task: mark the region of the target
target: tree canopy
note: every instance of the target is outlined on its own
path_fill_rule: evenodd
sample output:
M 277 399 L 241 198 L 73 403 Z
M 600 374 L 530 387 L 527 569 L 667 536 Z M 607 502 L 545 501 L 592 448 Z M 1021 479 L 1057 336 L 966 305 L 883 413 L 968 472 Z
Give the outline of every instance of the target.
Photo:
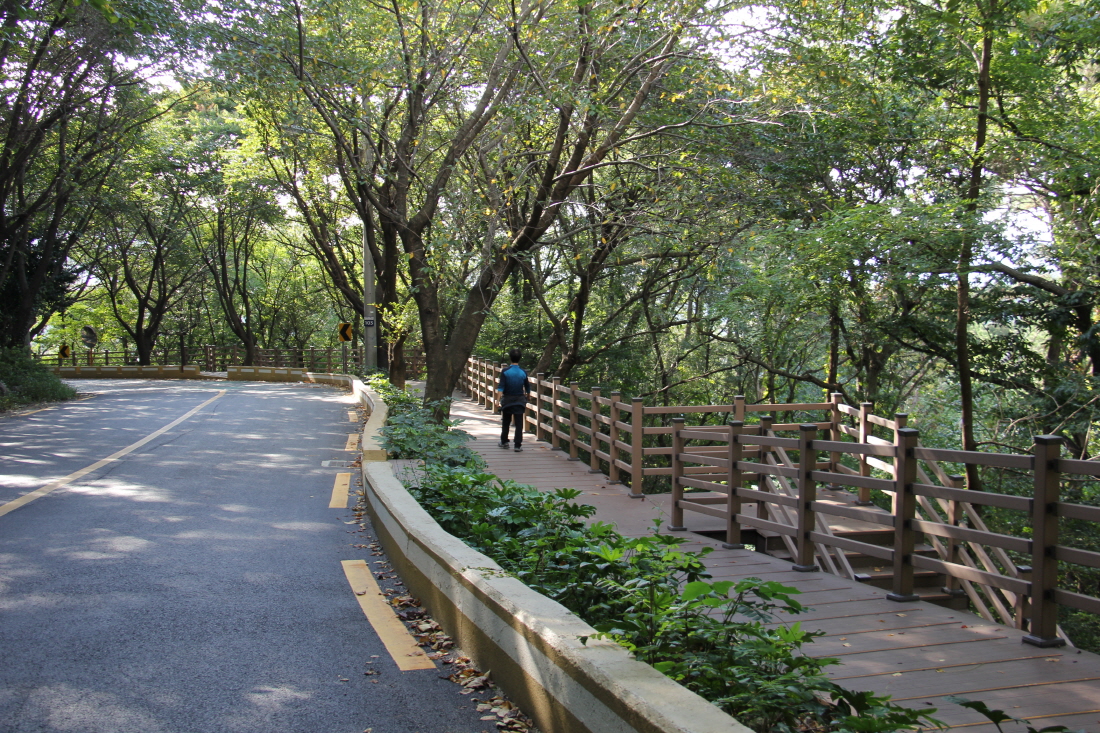
M 1092 457 L 1100 359 L 1097 304 L 1100 5 L 1095 0 L 807 1 L 756 5 L 625 0 L 502 3 L 229 0 L 214 7 L 183 2 L 45 0 L 0 5 L 3 149 L 0 153 L 0 328 L 4 344 L 48 349 L 90 324 L 146 362 L 159 340 L 241 346 L 250 361 L 261 347 L 331 346 L 339 320 L 364 328 L 364 254 L 377 274 L 378 364 L 401 382 L 407 348 L 423 349 L 428 363 L 427 398 L 447 397 L 470 354 L 498 356 L 518 345 L 534 370 L 668 403 L 815 399 L 830 391 L 889 410 L 925 411 L 947 441 L 974 450 L 991 443 L 1024 445 L 1030 433 L 1062 434 L 1076 456 Z

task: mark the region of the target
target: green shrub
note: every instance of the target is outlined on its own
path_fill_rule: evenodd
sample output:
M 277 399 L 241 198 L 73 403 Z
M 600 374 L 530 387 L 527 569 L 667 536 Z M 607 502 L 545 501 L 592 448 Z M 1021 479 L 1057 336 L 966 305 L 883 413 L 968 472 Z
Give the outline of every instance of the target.
M 466 446 L 469 435 L 455 427 L 462 421 L 448 419 L 438 420 L 433 414 L 442 402 L 423 403 L 417 396 L 390 384 L 383 375 L 376 374 L 367 377 L 367 384 L 382 396 L 389 408 L 388 422 L 380 431 L 383 446 L 392 458 L 403 459 L 416 458 L 431 463 L 477 466 L 482 464 L 480 457 Z
M 846 690 L 828 680 L 822 670 L 836 660 L 812 658 L 802 653 L 802 647 L 820 633 L 803 631 L 799 625 L 768 628 L 774 610 L 801 611 L 794 589 L 762 579 L 709 583 L 703 559 L 710 549 L 698 553 L 680 550 L 683 539 L 655 532 L 647 537 L 628 538 L 602 523 L 586 524 L 596 509 L 572 501 L 581 493 L 571 488 L 547 493 L 476 470 L 428 463 L 421 485 L 409 490 L 444 529 L 490 557 L 531 588 L 558 601 L 594 626 L 600 635 L 617 641 L 640 658 L 758 731 L 892 731 L 937 723 L 929 716 L 934 710 L 918 711 L 890 704 L 887 697 Z
M 5 386 L 7 394 L 0 394 L 0 411 L 37 403 L 73 399 L 76 395 L 76 391 L 64 383 L 44 365 L 32 358 L 24 348 L 0 348 L 0 380 Z

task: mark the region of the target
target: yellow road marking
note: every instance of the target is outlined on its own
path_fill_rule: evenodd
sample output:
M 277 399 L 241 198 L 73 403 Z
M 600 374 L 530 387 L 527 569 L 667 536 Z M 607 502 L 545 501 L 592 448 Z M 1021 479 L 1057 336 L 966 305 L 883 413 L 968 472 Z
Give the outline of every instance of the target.
M 355 451 L 358 449 L 359 437 L 359 433 L 349 434 L 348 436 L 346 445 L 344 451 Z
M 349 422 L 358 423 L 359 419 L 357 412 L 353 411 L 349 411 L 348 414 Z
M 418 645 L 385 599 L 370 570 L 364 560 L 343 560 L 342 564 L 345 574 L 362 610 L 400 670 L 405 671 L 425 669 L 435 669 L 435 664 Z
M 340 473 L 336 475 L 331 495 L 329 508 L 347 508 L 349 496 L 349 492 L 351 473 Z
M 217 395 L 199 405 L 175 420 L 147 436 L 107 457 L 56 481 L 21 496 L 16 499 L 0 505 L 0 516 L 5 515 L 82 477 L 138 449 L 192 416 L 204 407 L 226 394 L 226 390 L 220 390 Z

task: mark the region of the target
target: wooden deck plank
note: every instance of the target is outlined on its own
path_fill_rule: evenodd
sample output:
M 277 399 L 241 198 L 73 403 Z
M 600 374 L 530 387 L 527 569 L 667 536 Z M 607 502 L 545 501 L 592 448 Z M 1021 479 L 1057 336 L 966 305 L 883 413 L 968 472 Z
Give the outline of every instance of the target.
M 719 541 L 688 531 L 684 549 L 713 548 L 704 560 L 714 580 L 738 580 L 750 577 L 777 580 L 802 592 L 796 599 L 809 608 L 802 614 L 778 614 L 777 621 L 802 624 L 803 628 L 826 632 L 805 648 L 812 657 L 834 657 L 841 663 L 826 669 L 830 677 L 848 688 L 892 695 L 908 707 L 937 710 L 934 716 L 967 733 L 994 733 L 997 729 L 979 714 L 944 700 L 950 694 L 981 700 L 1016 717 L 1029 719 L 1039 727 L 1060 724 L 1090 733 L 1100 733 L 1100 656 L 1072 649 L 1041 650 L 1021 643 L 1021 631 L 994 625 L 974 615 L 921 602 L 897 603 L 885 599 L 886 591 L 825 573 L 794 573 L 789 561 L 747 550 L 724 550 Z M 463 428 L 479 439 L 470 445 L 484 456 L 492 473 L 546 490 L 569 486 L 584 492 L 577 500 L 596 506 L 595 520 L 612 523 L 627 537 L 651 534 L 656 519 L 666 523 L 671 515 L 669 494 L 647 496 L 642 499 L 628 499 L 628 489 L 588 470 L 588 463 L 569 461 L 567 452 L 556 451 L 526 435 L 522 454 L 496 448 L 500 419 L 457 395 L 451 415 L 466 419 Z M 690 530 L 709 531 L 725 529 L 721 519 L 689 511 L 686 522 Z M 821 492 L 825 498 L 847 503 L 854 499 L 846 492 Z M 848 525 L 858 522 L 836 518 Z

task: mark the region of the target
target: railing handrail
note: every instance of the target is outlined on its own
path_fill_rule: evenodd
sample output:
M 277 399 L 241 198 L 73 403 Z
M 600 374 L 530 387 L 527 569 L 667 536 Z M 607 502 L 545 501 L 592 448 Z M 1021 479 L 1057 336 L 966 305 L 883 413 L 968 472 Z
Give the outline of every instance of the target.
M 1100 476 L 1100 463 L 1060 458 L 1061 438 L 1037 435 L 1032 453 L 1020 454 L 948 450 L 920 446 L 905 413 L 890 419 L 872 414 L 870 402 L 850 407 L 835 393 L 827 403 L 749 404 L 740 395 L 727 405 L 646 406 L 642 399 L 594 387 L 586 391 L 541 373 L 534 376 L 524 427 L 577 461 L 587 452 L 591 471 L 606 472 L 611 483 L 630 475 L 630 497 L 641 497 L 644 477 L 669 475 L 673 488 L 673 529 L 682 526 L 684 508 L 727 518 L 727 543 L 736 544 L 742 524 L 781 535 L 796 560 L 796 569 L 816 569 L 820 560 L 831 573 L 854 574 L 842 551 L 859 551 L 890 562 L 895 566 L 891 599 L 913 599 L 913 569 L 929 569 L 946 574 L 950 592 L 965 593 L 984 617 L 1031 630 L 1025 640 L 1041 647 L 1062 644 L 1056 625 L 1058 603 L 1100 614 L 1100 599 L 1056 587 L 1058 561 L 1100 568 L 1100 553 L 1059 545 L 1058 517 L 1100 522 L 1100 508 L 1059 501 L 1062 476 Z M 938 464 L 942 461 L 1025 471 L 1033 475 L 1034 495 L 1030 497 L 967 490 Z M 474 356 L 467 363 L 458 386 L 486 409 L 496 412 L 500 405 L 495 388 L 502 364 Z M 894 547 L 887 548 L 833 535 L 822 515 L 845 516 L 894 529 Z M 981 505 L 1028 512 L 1036 534 L 1026 538 L 989 531 L 977 508 Z M 816 485 L 823 483 L 857 490 L 857 506 L 825 504 L 816 500 Z M 684 499 L 683 488 L 703 488 L 722 494 L 725 507 Z M 828 411 L 827 421 L 775 424 L 775 416 L 784 412 L 807 413 Z M 742 501 L 766 503 L 783 522 L 740 513 Z M 687 426 L 683 414 L 728 414 L 725 425 Z M 866 508 L 873 488 L 893 494 L 893 512 Z M 917 535 L 924 535 L 939 559 L 913 553 Z M 645 436 L 671 435 L 671 446 L 645 447 Z M 668 456 L 670 467 L 645 466 L 647 456 Z M 646 426 L 645 417 L 672 416 L 671 425 Z M 1031 566 L 1016 566 L 1008 552 L 1030 556 Z M 891 440 L 874 435 L 875 428 L 891 431 Z M 746 425 L 745 418 L 762 412 L 758 423 Z M 778 437 L 777 432 L 798 432 L 799 438 Z M 788 458 L 787 450 L 798 450 L 798 461 Z M 686 446 L 690 441 L 705 441 L 707 446 Z M 819 431 L 828 431 L 828 440 L 815 437 Z M 847 455 L 858 468 L 840 462 Z M 889 478 L 872 476 L 877 469 Z
M 256 347 L 254 366 L 307 368 L 311 371 L 346 373 L 358 370 L 362 357 L 359 349 L 338 346 L 293 348 L 277 347 Z M 213 372 L 224 371 L 229 365 L 244 365 L 246 351 L 241 344 L 225 345 L 206 344 L 198 347 L 184 347 L 182 354 L 178 347 L 156 348 L 150 355 L 150 365 L 167 366 L 171 365 L 198 364 L 204 371 Z M 81 366 L 135 364 L 138 360 L 137 349 L 80 349 L 70 348 L 69 355 L 63 357 L 57 352 L 32 355 L 46 364 Z M 405 353 L 406 368 L 416 373 L 422 371 L 426 361 L 422 352 L 412 350 Z

